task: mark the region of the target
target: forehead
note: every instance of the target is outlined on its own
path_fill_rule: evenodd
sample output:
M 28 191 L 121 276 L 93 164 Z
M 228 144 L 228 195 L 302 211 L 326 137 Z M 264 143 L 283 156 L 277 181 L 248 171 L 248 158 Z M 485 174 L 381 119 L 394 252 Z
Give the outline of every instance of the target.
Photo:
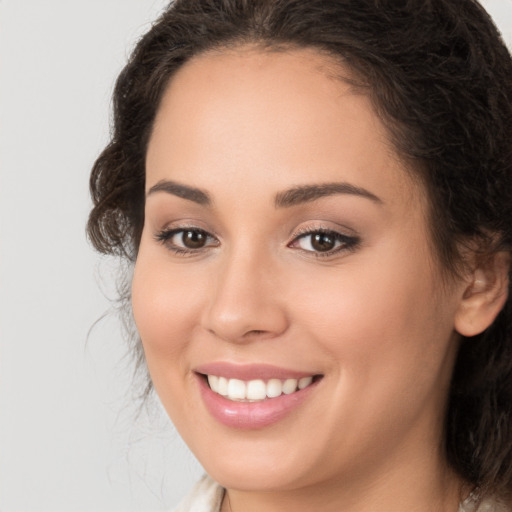
M 280 188 L 314 182 L 352 181 L 356 185 L 370 185 L 394 201 L 401 190 L 408 199 L 415 187 L 390 143 L 384 126 L 376 114 L 368 97 L 355 90 L 350 81 L 350 71 L 328 57 L 310 49 L 271 51 L 248 47 L 235 50 L 203 54 L 190 60 L 173 77 L 163 97 L 156 119 L 147 154 L 147 186 L 169 178 L 208 188 L 229 184 L 254 191 L 257 178 Z

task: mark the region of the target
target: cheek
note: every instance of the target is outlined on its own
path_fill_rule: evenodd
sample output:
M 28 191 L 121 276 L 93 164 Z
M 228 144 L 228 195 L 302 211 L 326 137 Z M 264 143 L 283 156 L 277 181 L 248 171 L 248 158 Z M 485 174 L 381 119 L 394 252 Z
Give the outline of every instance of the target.
M 170 272 L 168 262 L 151 256 L 150 250 L 141 249 L 135 267 L 132 285 L 132 305 L 134 318 L 143 346 L 148 366 L 153 379 L 157 377 L 154 373 L 161 367 L 172 362 L 176 364 L 183 360 L 183 354 L 186 349 L 193 331 L 199 308 L 197 290 L 187 274 L 183 272 Z
M 348 444 L 356 445 L 361 435 L 371 443 L 376 430 L 384 433 L 398 431 L 396 425 L 397 419 L 405 426 L 420 418 L 437 417 L 443 409 L 455 354 L 450 321 L 438 299 L 439 294 L 432 287 L 432 275 L 417 272 L 410 274 L 405 260 L 396 269 L 367 265 L 360 273 L 355 267 L 346 272 L 340 272 L 338 278 L 329 280 L 322 288 L 303 282 L 296 317 L 302 318 L 304 328 L 315 341 L 317 348 L 328 354 L 331 363 L 332 401 L 324 406 L 323 414 L 334 427 L 333 438 L 340 427 L 345 431 Z
M 309 279 L 303 280 L 298 287 L 301 291 L 299 298 L 295 295 L 298 306 L 296 317 L 307 323 L 307 328 L 334 360 L 339 362 L 341 370 L 353 374 L 354 378 L 364 379 L 382 386 L 387 383 L 400 387 L 400 380 L 432 379 L 437 375 L 447 352 L 453 329 L 453 305 L 442 297 L 432 284 L 437 281 L 433 269 L 428 265 L 416 263 L 426 261 L 423 254 L 409 250 L 406 254 L 394 251 L 380 251 L 378 259 L 361 257 L 327 278 L 312 283 Z

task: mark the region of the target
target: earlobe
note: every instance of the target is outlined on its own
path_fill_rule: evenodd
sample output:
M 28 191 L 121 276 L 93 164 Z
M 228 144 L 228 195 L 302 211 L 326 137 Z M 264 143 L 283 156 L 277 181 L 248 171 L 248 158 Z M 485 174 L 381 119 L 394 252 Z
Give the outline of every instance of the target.
M 510 261 L 510 252 L 502 251 L 491 256 L 475 268 L 470 275 L 455 317 L 455 330 L 463 336 L 470 337 L 479 334 L 492 324 L 494 320 L 503 307 L 508 297 Z

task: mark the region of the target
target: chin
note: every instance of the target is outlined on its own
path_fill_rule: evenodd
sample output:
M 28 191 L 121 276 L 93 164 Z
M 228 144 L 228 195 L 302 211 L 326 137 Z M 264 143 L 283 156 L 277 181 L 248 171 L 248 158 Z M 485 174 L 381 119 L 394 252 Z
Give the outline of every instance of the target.
M 319 471 L 313 468 L 320 467 L 314 457 L 296 447 L 307 447 L 303 437 L 301 442 L 294 442 L 292 436 L 281 433 L 273 438 L 254 431 L 248 436 L 246 431 L 244 439 L 235 433 L 230 436 L 230 440 L 220 439 L 211 446 L 204 446 L 202 442 L 189 444 L 207 473 L 216 481 L 225 488 L 251 492 L 266 491 L 292 490 L 309 485 L 319 476 Z
M 207 473 L 216 481 L 225 488 L 238 490 L 248 492 L 266 492 L 288 490 L 292 490 L 297 488 L 304 484 L 304 475 L 299 474 L 292 468 L 283 466 L 276 461 L 272 462 L 268 461 L 263 467 L 254 465 L 243 459 L 235 461 L 227 461 L 220 463 L 217 461 L 211 465 L 211 470 L 205 463 L 204 467 Z

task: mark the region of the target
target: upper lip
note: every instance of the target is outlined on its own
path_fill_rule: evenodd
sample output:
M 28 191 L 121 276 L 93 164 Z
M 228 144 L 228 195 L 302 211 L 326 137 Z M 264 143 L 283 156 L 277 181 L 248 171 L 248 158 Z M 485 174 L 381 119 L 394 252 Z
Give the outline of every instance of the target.
M 274 366 L 266 364 L 237 364 L 220 361 L 203 364 L 193 369 L 195 372 L 206 375 L 212 375 L 224 377 L 228 379 L 237 379 L 247 381 L 259 379 L 264 380 L 268 380 L 273 378 L 284 380 L 293 378 L 298 379 L 305 377 L 317 375 L 319 373 L 308 371 L 301 371 Z

